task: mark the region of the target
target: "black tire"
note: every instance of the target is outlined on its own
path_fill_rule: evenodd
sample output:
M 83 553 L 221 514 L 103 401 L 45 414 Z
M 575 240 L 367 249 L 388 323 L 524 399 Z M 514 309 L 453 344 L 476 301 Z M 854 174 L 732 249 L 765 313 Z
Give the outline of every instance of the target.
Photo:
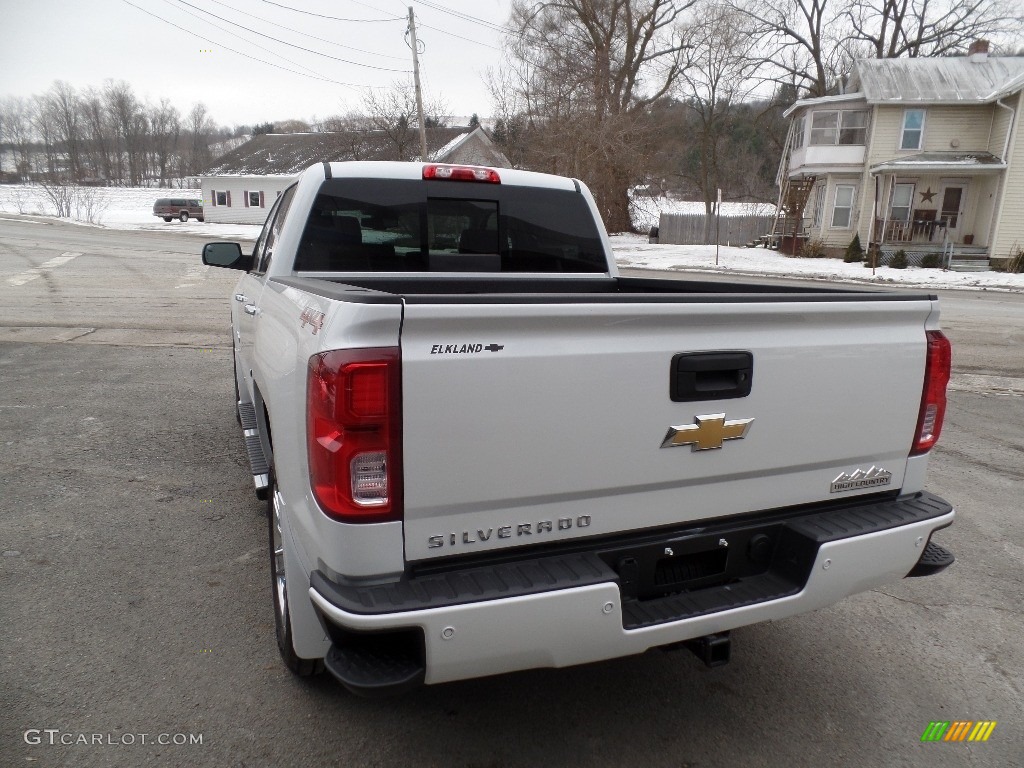
M 189 218 L 189 215 L 187 211 L 182 211 L 179 215 L 179 220 L 183 223 L 187 222 Z
M 173 219 L 173 217 L 167 216 L 163 217 L 163 219 L 165 222 L 170 223 Z
M 308 677 L 321 673 L 324 668 L 322 659 L 304 659 L 297 656 L 294 651 L 287 597 L 284 569 L 284 557 L 277 502 L 280 496 L 274 472 L 271 468 L 269 479 L 269 492 L 267 501 L 269 538 L 269 550 L 271 585 L 275 622 L 275 632 L 278 649 L 285 664 L 292 673 L 300 677 Z

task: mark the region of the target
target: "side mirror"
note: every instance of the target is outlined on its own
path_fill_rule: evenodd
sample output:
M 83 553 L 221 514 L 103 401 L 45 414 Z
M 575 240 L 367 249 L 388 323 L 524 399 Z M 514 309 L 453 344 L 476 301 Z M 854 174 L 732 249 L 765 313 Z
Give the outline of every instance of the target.
M 215 242 L 205 244 L 202 253 L 202 258 L 205 265 L 239 269 L 249 269 L 251 258 L 244 257 L 239 244 L 235 242 Z

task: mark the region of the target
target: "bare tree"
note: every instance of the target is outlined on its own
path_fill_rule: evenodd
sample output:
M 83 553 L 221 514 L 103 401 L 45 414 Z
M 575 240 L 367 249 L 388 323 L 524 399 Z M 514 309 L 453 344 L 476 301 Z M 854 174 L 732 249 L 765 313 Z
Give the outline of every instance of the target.
M 88 143 L 89 147 L 88 154 L 93 175 L 111 182 L 114 178 L 114 160 L 112 156 L 116 140 L 114 136 L 115 131 L 104 102 L 103 94 L 93 88 L 89 88 L 82 97 L 81 104 L 83 119 L 87 127 Z
M 358 112 L 350 111 L 344 114 L 330 116 L 314 122 L 313 129 L 318 132 L 331 134 L 331 143 L 337 150 L 338 155 L 355 160 L 361 160 L 372 159 L 373 152 L 366 140 L 367 132 L 373 128 L 371 118 Z
M 406 160 L 418 156 L 418 136 L 419 120 L 414 85 L 411 80 L 395 80 L 388 89 L 369 89 L 361 102 L 372 129 L 383 132 L 394 145 L 399 160 Z M 427 99 L 423 106 L 425 127 L 440 127 L 446 125 L 449 119 L 447 106 L 443 99 Z
M 15 156 L 15 173 L 22 178 L 27 178 L 31 170 L 32 123 L 32 112 L 33 106 L 30 100 L 19 97 L 6 97 L 0 101 L 0 111 L 3 115 L 3 140 L 12 146 Z
M 36 173 L 44 173 L 51 179 L 57 178 L 59 173 L 63 173 L 63 166 L 58 157 L 55 133 L 53 127 L 55 122 L 50 101 L 44 96 L 34 95 L 32 99 L 31 121 L 34 132 L 43 144 L 43 158 L 46 164 L 42 166 L 37 163 Z
M 835 90 L 855 58 L 868 56 L 882 58 L 948 55 L 965 50 L 971 41 L 978 38 L 991 38 L 1011 44 L 1024 28 L 1024 19 L 1019 0 L 727 0 L 731 5 L 754 22 L 754 34 L 764 43 L 756 58 L 762 69 L 759 77 L 784 85 L 795 86 L 800 94 L 811 97 L 823 96 Z
M 151 144 L 155 169 L 161 187 L 168 185 L 168 167 L 172 154 L 177 147 L 181 128 L 181 117 L 177 109 L 171 105 L 167 99 L 162 99 L 159 106 L 151 107 L 149 111 L 149 123 L 151 127 Z
M 165 98 L 155 107 L 139 100 L 128 83 L 108 80 L 101 89 L 91 88 L 78 92 L 64 81 L 56 81 L 46 93 L 28 98 L 0 97 L 0 142 L 7 144 L 14 155 L 15 174 L 21 179 L 44 176 L 50 184 L 93 177 L 137 185 L 156 178 L 163 187 L 196 171 L 208 162 L 208 139 L 217 130 L 202 104 L 194 108 L 185 131 L 192 145 L 182 149 L 182 120 L 179 111 Z
M 941 56 L 965 51 L 975 39 L 996 39 L 1012 43 L 1024 28 L 1024 14 L 1019 0 L 851 0 L 845 14 L 852 31 L 849 39 L 867 47 L 874 58 Z
M 71 180 L 78 181 L 83 177 L 82 146 L 84 141 L 82 112 L 80 100 L 73 86 L 64 81 L 57 80 L 45 97 L 46 101 L 45 115 L 50 124 L 49 128 L 56 141 L 59 142 L 67 159 L 67 171 Z
M 723 3 L 712 0 L 701 5 L 697 20 L 688 31 L 686 41 L 690 47 L 689 66 L 680 74 L 677 89 L 690 114 L 689 126 L 690 150 L 684 157 L 681 173 L 700 193 L 705 204 L 706 218 L 705 242 L 710 242 L 710 224 L 718 189 L 724 189 L 726 198 L 739 191 L 731 189 L 735 180 L 744 176 L 735 167 L 735 148 L 727 144 L 736 114 L 750 94 L 754 84 L 749 76 L 754 65 L 750 54 L 755 42 L 750 32 L 750 18 Z
M 186 119 L 185 128 L 189 137 L 188 170 L 189 175 L 197 175 L 210 163 L 209 139 L 215 128 L 213 121 L 209 115 L 205 104 L 198 102 L 193 107 Z
M 516 108 L 526 119 L 531 155 L 530 166 L 581 177 L 592 187 L 608 228 L 613 231 L 631 230 L 628 189 L 643 177 L 657 139 L 647 112 L 652 104 L 669 92 L 686 63 L 679 28 L 684 13 L 695 0 L 563 0 L 533 4 L 523 0 L 514 0 L 509 26 L 515 31 L 507 37 L 507 73 L 491 81 L 512 89 L 513 94 L 493 95 Z
M 273 133 L 303 133 L 310 132 L 311 128 L 307 122 L 299 119 L 289 119 L 291 120 L 276 121 L 273 126 Z
M 792 84 L 807 95 L 813 97 L 826 95 L 842 75 L 847 61 L 843 43 L 848 37 L 845 17 L 840 3 L 836 1 L 837 8 L 831 8 L 828 0 L 729 0 L 732 7 L 749 18 L 753 24 L 752 34 L 762 42 L 762 47 L 756 58 L 761 67 L 760 78 L 782 84 Z
M 116 157 L 118 162 L 119 178 L 127 180 L 130 185 L 135 186 L 141 184 L 144 162 L 144 152 L 143 139 L 148 130 L 148 123 L 144 112 L 144 108 L 135 95 L 130 84 L 126 82 L 107 81 L 104 91 L 104 101 L 116 133 Z M 127 160 L 127 175 L 122 163 Z

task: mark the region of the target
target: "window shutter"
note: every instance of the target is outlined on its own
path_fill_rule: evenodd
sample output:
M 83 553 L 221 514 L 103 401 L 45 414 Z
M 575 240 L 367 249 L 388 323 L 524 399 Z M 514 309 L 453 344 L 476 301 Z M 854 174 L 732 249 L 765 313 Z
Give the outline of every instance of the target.
M 226 203 L 227 207 L 231 207 L 232 203 L 231 202 L 231 194 L 230 190 L 226 190 Z
M 259 194 L 259 198 L 260 208 L 264 208 L 265 206 L 265 199 L 264 192 L 260 190 Z
M 215 189 L 211 189 L 211 206 L 216 208 L 217 202 L 217 193 Z
M 244 205 L 245 207 L 249 207 L 249 195 L 248 191 L 243 191 L 243 195 Z

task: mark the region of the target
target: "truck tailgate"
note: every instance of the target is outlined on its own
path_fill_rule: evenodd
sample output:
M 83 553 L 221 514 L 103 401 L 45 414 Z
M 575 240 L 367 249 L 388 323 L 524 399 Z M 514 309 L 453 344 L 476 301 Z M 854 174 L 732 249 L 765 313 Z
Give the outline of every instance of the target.
M 477 301 L 463 296 L 451 301 L 406 299 L 402 334 L 405 557 L 411 561 L 562 541 L 576 537 L 613 534 L 900 488 L 919 411 L 926 350 L 924 325 L 933 308 L 926 298 L 878 301 L 839 297 L 827 300 L 707 300 L 626 302 Z M 673 359 L 682 353 L 751 353 L 752 383 L 747 396 L 674 402 L 670 395 Z M 885 469 L 878 483 L 832 485 L 841 475 Z M 663 447 L 672 427 L 680 428 L 679 446 Z

